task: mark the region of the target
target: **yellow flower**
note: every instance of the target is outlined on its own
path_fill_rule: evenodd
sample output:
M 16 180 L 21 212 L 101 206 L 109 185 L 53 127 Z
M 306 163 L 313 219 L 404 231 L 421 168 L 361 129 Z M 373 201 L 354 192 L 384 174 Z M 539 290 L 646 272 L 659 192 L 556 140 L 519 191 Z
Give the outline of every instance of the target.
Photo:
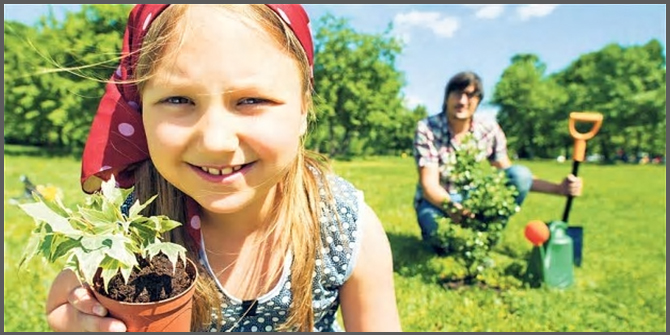
M 50 185 L 45 186 L 43 185 L 38 185 L 37 184 L 36 189 L 43 198 L 47 201 L 55 201 L 57 197 L 58 198 L 62 198 L 62 190 L 54 186 Z

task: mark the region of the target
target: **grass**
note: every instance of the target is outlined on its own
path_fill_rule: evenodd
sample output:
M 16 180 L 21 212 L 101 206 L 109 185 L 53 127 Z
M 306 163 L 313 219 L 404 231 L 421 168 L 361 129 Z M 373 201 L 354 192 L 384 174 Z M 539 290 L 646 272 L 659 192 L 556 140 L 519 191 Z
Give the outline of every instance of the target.
M 335 170 L 365 192 L 366 200 L 384 223 L 393 251 L 397 300 L 404 331 L 666 331 L 665 166 L 600 165 L 584 164 L 579 168 L 585 184 L 584 195 L 574 200 L 569 220 L 570 224 L 584 227 L 583 267 L 575 268 L 575 285 L 565 291 L 513 287 L 499 292 L 480 288 L 470 288 L 456 291 L 443 288 L 439 279 L 458 268 L 453 259 L 435 257 L 423 246 L 412 203 L 417 174 L 411 158 L 383 157 L 335 163 Z M 35 184 L 52 184 L 64 190 L 67 204 L 73 205 L 84 199 L 79 184 L 79 161 L 65 157 L 43 157 L 33 154 L 5 153 L 4 296 L 5 331 L 49 331 L 44 314 L 44 304 L 49 286 L 59 269 L 34 261 L 28 270 L 19 272 L 17 268 L 26 238 L 33 226 L 32 221 L 9 202 L 9 198 L 21 195 L 23 188 L 18 176 L 26 173 Z M 532 218 L 547 221 L 560 219 L 565 205 L 565 198 L 533 193 L 526 200 L 522 210 L 510 222 L 502 242 L 492 256 L 500 264 L 524 265 L 524 258 L 532 246 L 523 238 L 523 228 Z M 543 162 L 523 162 L 542 178 L 558 181 L 570 171 L 570 165 L 547 161 Z

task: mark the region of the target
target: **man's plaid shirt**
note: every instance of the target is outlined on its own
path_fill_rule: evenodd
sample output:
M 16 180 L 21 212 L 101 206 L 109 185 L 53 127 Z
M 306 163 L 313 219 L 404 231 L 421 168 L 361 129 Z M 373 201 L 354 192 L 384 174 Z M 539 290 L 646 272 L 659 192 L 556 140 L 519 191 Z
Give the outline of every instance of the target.
M 414 140 L 413 154 L 418 168 L 430 165 L 438 166 L 440 171 L 440 183 L 448 192 L 454 192 L 453 186 L 448 180 L 455 161 L 454 151 L 458 149 L 458 144 L 453 141 L 449 130 L 446 114 L 442 112 L 428 117 L 418 122 Z M 483 154 L 491 162 L 501 159 L 507 155 L 507 143 L 505 135 L 497 122 L 493 120 L 484 120 L 474 116 L 470 130 L 478 141 Z M 415 208 L 422 197 L 422 191 L 420 181 L 417 185 L 414 201 Z

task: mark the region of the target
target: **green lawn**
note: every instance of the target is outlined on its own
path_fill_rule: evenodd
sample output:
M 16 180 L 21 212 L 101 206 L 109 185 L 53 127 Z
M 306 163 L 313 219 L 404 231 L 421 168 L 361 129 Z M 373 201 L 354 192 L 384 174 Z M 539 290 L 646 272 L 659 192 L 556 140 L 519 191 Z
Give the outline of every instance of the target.
M 665 166 L 600 165 L 584 164 L 579 169 L 585 183 L 583 196 L 574 200 L 569 223 L 584 227 L 584 251 L 582 268 L 575 268 L 575 285 L 566 291 L 513 287 L 499 292 L 488 289 L 472 288 L 455 291 L 442 288 L 439 278 L 458 269 L 452 258 L 436 258 L 423 247 L 411 202 L 416 180 L 416 172 L 411 158 L 386 157 L 335 163 L 336 172 L 348 179 L 364 191 L 368 203 L 374 208 L 384 224 L 393 250 L 397 298 L 404 331 L 666 331 Z M 48 331 L 44 315 L 44 303 L 47 290 L 58 269 L 33 261 L 29 271 L 18 272 L 17 267 L 25 241 L 33 225 L 32 221 L 9 202 L 9 198 L 21 195 L 20 174 L 27 174 L 34 183 L 56 185 L 65 191 L 66 204 L 72 205 L 84 199 L 79 184 L 79 162 L 70 158 L 48 158 L 32 155 L 5 155 L 4 295 L 5 306 L 4 313 L 5 331 Z M 560 220 L 566 199 L 548 195 L 530 194 L 520 212 L 510 222 L 503 240 L 493 255 L 498 265 L 523 265 L 532 245 L 523 238 L 523 228 L 530 219 Z M 551 162 L 524 162 L 540 177 L 557 181 L 570 172 L 570 165 Z

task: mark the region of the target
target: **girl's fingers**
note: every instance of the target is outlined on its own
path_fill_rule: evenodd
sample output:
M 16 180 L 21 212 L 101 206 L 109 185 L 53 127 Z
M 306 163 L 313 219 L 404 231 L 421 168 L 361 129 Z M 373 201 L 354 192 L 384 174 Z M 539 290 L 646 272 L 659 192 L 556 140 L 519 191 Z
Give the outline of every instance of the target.
M 72 290 L 68 296 L 68 302 L 78 310 L 82 312 L 82 313 L 96 315 L 101 317 L 107 315 L 107 311 L 95 298 L 91 291 L 83 286 L 79 286 Z
M 47 320 L 51 328 L 58 332 L 122 332 L 126 331 L 126 326 L 122 321 L 108 317 L 102 317 L 82 312 L 70 303 L 65 303 L 52 310 L 47 316 Z

